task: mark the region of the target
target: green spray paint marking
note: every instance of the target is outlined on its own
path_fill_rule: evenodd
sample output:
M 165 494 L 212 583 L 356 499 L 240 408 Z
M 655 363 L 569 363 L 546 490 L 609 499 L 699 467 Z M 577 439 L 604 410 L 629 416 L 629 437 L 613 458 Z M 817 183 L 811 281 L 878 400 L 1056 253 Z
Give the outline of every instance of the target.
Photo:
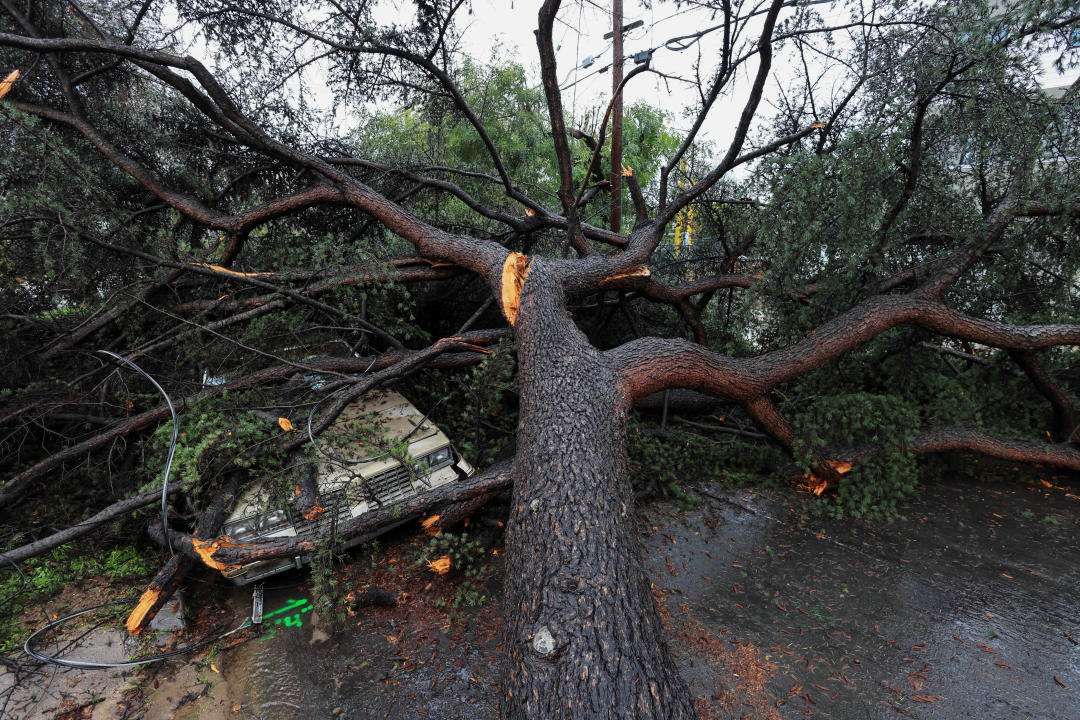
M 302 623 L 301 614 L 311 611 L 313 608 L 308 599 L 305 598 L 297 600 L 290 599 L 283 607 L 264 615 L 264 619 L 290 611 L 299 608 L 297 612 L 274 619 L 273 625 L 277 625 L 282 624 L 287 627 L 302 627 Z

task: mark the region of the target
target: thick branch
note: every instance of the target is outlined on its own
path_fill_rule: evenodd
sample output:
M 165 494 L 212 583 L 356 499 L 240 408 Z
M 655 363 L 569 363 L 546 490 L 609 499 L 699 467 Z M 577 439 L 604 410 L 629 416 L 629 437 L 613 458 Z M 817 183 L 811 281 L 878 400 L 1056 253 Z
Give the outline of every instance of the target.
M 365 159 L 344 157 L 327 158 L 327 161 L 335 165 L 362 167 L 388 173 L 394 173 L 415 183 L 440 190 L 456 197 L 466 204 L 472 210 L 485 217 L 505 224 L 519 231 L 525 230 L 527 223 L 524 217 L 514 216 L 481 203 L 457 184 L 449 181 L 422 175 L 408 170 Z
M 701 347 L 676 339 L 645 338 L 630 342 L 609 352 L 622 369 L 622 381 L 631 399 L 668 389 L 682 387 L 741 401 L 764 394 L 780 383 L 791 381 L 858 347 L 884 332 L 902 324 L 911 324 L 947 336 L 1011 350 L 1031 351 L 1054 346 L 1080 344 L 1080 325 L 1013 325 L 971 317 L 952 310 L 935 300 L 914 294 L 903 296 L 875 296 L 819 327 L 797 344 L 753 358 L 737 359 L 715 354 Z
M 1070 445 L 1062 444 L 1054 445 L 996 437 L 963 427 L 942 427 L 922 431 L 905 448 L 909 453 L 918 454 L 957 451 L 965 451 L 1014 462 L 1030 463 L 1080 472 L 1080 450 Z M 868 448 L 843 456 L 847 460 L 857 462 L 873 455 L 878 451 L 874 448 Z
M 41 52 L 101 52 L 191 73 L 206 92 L 206 98 L 212 105 L 202 101 L 196 105 L 209 119 L 229 130 L 241 141 L 290 165 L 311 170 L 329 180 L 343 200 L 375 217 L 384 227 L 415 245 L 428 258 L 457 263 L 482 276 L 497 290 L 503 261 L 507 251 L 496 243 L 446 232 L 423 221 L 397 204 L 322 159 L 285 145 L 274 139 L 241 113 L 228 94 L 206 67 L 192 57 L 183 58 L 165 53 L 141 49 L 117 43 L 75 38 L 55 38 L 43 39 L 0 33 L 0 45 Z M 153 181 L 138 164 L 115 150 L 96 130 L 80 119 L 51 109 L 25 107 L 65 123 L 73 123 L 117 165 L 154 191 Z M 221 221 L 226 216 L 206 208 L 199 203 L 157 186 L 156 190 L 164 194 L 166 202 L 190 217 Z
M 151 623 L 153 619 L 178 589 L 195 562 L 181 553 L 174 553 L 151 581 L 125 623 L 128 631 L 132 635 L 138 635 Z M 199 518 L 195 531 L 195 537 L 200 540 L 207 540 L 217 536 L 229 512 L 235 503 L 241 479 L 246 479 L 246 471 L 235 469 L 227 473 L 225 486 L 219 489 L 209 508 Z
M 589 249 L 582 236 L 577 211 L 577 205 L 573 195 L 572 156 L 567 134 L 556 68 L 556 61 L 552 35 L 554 22 L 560 6 L 560 0 L 546 0 L 538 13 L 539 25 L 536 38 L 540 59 L 542 80 L 549 111 L 549 115 L 560 180 L 558 194 L 568 225 L 568 231 L 571 243 L 581 252 L 588 255 Z
M 461 337 L 443 338 L 425 349 L 410 352 L 396 362 L 376 372 L 367 374 L 347 390 L 340 392 L 319 418 L 311 423 L 311 432 L 316 435 L 329 427 L 342 411 L 351 403 L 364 394 L 390 380 L 405 376 L 426 365 L 441 354 L 453 351 L 466 352 L 473 351 L 486 354 L 490 352 L 472 343 L 491 341 L 503 335 L 503 331 L 479 331 Z M 307 436 L 299 436 L 284 444 L 285 450 L 292 450 L 307 442 Z
M 1012 351 L 1009 355 L 1021 368 L 1036 388 L 1051 403 L 1054 420 L 1054 438 L 1056 442 L 1067 442 L 1074 438 L 1080 443 L 1080 433 L 1076 432 L 1078 427 L 1078 419 L 1076 411 L 1069 398 L 1053 380 L 1032 352 Z
M 749 415 L 760 428 L 779 443 L 790 455 L 795 456 L 795 432 L 789 421 L 779 412 L 774 403 L 766 397 L 756 397 L 742 404 Z M 837 485 L 841 475 L 820 456 L 814 453 L 811 462 L 811 474 L 820 482 L 814 492 L 819 494 Z
M 161 490 L 155 489 L 118 501 L 80 522 L 51 535 L 3 553 L 12 560 L 19 562 L 34 557 L 93 532 L 102 525 L 128 514 L 137 509 L 160 502 Z M 183 488 L 182 483 L 170 483 L 169 492 L 174 493 Z
M 342 287 L 387 282 L 407 283 L 444 280 L 461 275 L 461 269 L 453 266 L 445 267 L 433 267 L 429 265 L 412 266 L 395 269 L 391 260 L 389 268 L 374 266 L 330 270 L 320 273 L 251 273 L 265 282 L 271 282 L 296 279 L 309 280 L 320 275 L 327 278 L 322 282 L 310 285 L 297 292 L 304 297 L 312 297 Z M 207 310 L 231 312 L 262 306 L 276 300 L 280 302 L 279 293 L 275 292 L 248 298 L 219 300 L 203 299 L 193 300 L 175 305 L 172 311 L 180 313 L 201 312 Z M 230 274 L 221 277 L 235 277 Z
M 540 211 L 541 207 L 525 195 L 514 185 L 497 149 L 482 122 L 476 115 L 451 77 L 434 63 L 431 55 L 422 55 L 404 48 L 378 43 L 359 45 L 338 42 L 329 37 L 313 32 L 283 18 L 248 8 L 232 7 L 231 11 L 250 15 L 290 29 L 310 39 L 326 45 L 332 49 L 351 53 L 380 54 L 400 58 L 422 69 L 438 81 L 459 111 L 466 117 L 487 151 L 506 191 L 507 196 L 536 211 Z M 358 31 L 365 32 L 364 28 L 357 26 Z M 450 15 L 462 4 L 458 3 Z
M 513 462 L 507 459 L 470 478 L 443 486 L 417 495 L 398 503 L 392 507 L 370 511 L 336 527 L 336 538 L 346 540 L 390 526 L 453 503 L 463 502 L 487 493 L 500 492 L 511 486 Z M 254 561 L 310 555 L 318 549 L 321 541 L 317 536 L 306 535 L 246 543 L 233 543 L 226 538 L 220 538 L 209 548 L 204 547 L 205 556 L 200 554 L 196 548 L 203 545 L 191 535 L 170 530 L 170 538 L 174 547 L 190 557 L 218 564 L 211 567 L 233 567 Z M 163 542 L 160 526 L 152 525 L 147 529 L 157 541 Z
M 231 233 L 244 234 L 266 222 L 317 204 L 329 203 L 344 204 L 347 200 L 337 189 L 327 184 L 320 184 L 274 200 L 239 214 L 225 214 L 204 204 L 196 198 L 165 187 L 151 171 L 124 153 L 81 117 L 56 111 L 50 108 L 18 102 L 8 102 L 15 109 L 55 122 L 68 125 L 79 131 L 112 163 L 131 176 L 166 204 L 206 227 Z
M 1063 216 L 1076 218 L 1080 218 L 1080 203 L 1063 203 L 1056 205 L 1048 205 L 1041 203 L 1025 203 L 1017 206 L 1014 210 L 1014 214 L 1018 216 L 1031 217 Z
M 13 476 L 0 487 L 0 504 L 13 503 L 26 489 L 29 484 L 66 462 L 82 458 L 86 454 L 107 445 L 117 438 L 147 429 L 170 416 L 169 407 L 162 405 L 120 422 L 105 431 L 47 457 Z M 222 394 L 280 382 L 295 374 L 296 366 L 290 364 L 271 367 L 219 386 L 212 387 L 188 397 L 178 399 L 176 403 L 178 411 L 182 411 L 194 402 Z M 311 372 L 362 373 L 369 370 L 377 371 L 400 362 L 410 355 L 398 350 L 376 358 L 330 358 L 307 361 L 304 366 Z M 483 355 L 475 346 L 463 352 L 452 352 L 441 358 L 429 357 L 428 367 L 460 367 L 478 362 Z M 458 339 L 462 343 L 490 341 L 492 337 L 504 335 L 503 331 L 482 331 L 465 335 Z
M 85 237 L 99 246 L 137 257 L 160 265 L 220 279 L 224 279 L 270 290 L 302 304 L 310 306 L 332 315 L 346 318 L 381 338 L 395 348 L 403 349 L 404 345 L 394 336 L 364 319 L 331 305 L 316 300 L 303 293 L 279 286 L 261 279 L 258 273 L 243 273 L 201 263 L 187 263 L 171 261 L 151 254 L 105 241 L 90 234 L 83 233 Z

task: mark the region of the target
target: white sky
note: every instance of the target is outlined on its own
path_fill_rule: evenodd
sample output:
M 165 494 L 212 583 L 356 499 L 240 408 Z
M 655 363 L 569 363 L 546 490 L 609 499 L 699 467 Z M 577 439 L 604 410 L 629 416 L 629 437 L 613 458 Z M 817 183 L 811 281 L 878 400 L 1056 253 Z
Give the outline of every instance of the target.
M 558 72 L 567 114 L 583 113 L 610 100 L 612 72 L 594 72 L 612 61 L 611 41 L 602 38 L 611 28 L 610 0 L 567 0 L 559 13 L 554 32 Z M 533 31 L 537 25 L 538 0 L 472 0 L 473 15 L 462 17 L 465 50 L 484 61 L 499 42 L 506 48 L 501 57 L 520 61 L 532 82 L 539 83 L 539 65 Z M 662 47 L 665 40 L 709 27 L 720 22 L 699 8 L 679 8 L 666 0 L 656 0 L 650 10 L 637 0 L 624 0 L 624 24 L 643 19 L 644 26 L 626 34 L 624 54 L 656 47 L 652 67 L 666 73 L 691 77 L 692 64 L 697 58 L 697 47 L 677 54 Z M 685 128 L 690 122 L 682 117 L 682 109 L 696 106 L 696 87 L 648 74 L 634 79 L 623 93 L 626 105 L 640 99 L 671 112 L 675 128 Z M 725 148 L 745 101 L 752 75 L 758 67 L 755 59 L 743 67 L 731 95 L 718 101 L 700 136 L 715 141 L 719 149 Z M 1042 85 L 1057 86 L 1073 82 L 1080 76 L 1080 69 L 1061 76 L 1047 68 Z M 785 67 L 793 58 L 780 54 L 774 57 L 773 76 L 783 83 L 793 76 Z M 719 33 L 701 38 L 701 53 L 707 60 L 716 57 Z M 846 10 L 819 4 L 815 9 L 828 21 L 842 21 L 848 17 Z M 759 111 L 759 118 L 769 115 L 768 98 L 776 96 L 777 79 L 769 83 Z M 597 59 L 589 69 L 579 67 L 588 55 Z M 624 67 L 624 73 L 635 67 L 630 61 Z
M 564 106 L 571 117 L 576 117 L 609 102 L 612 92 L 612 71 L 596 72 L 612 62 L 612 41 L 602 37 L 613 29 L 608 0 L 564 3 L 554 27 L 557 65 Z M 658 0 L 650 10 L 635 0 L 624 0 L 624 25 L 640 19 L 645 25 L 624 35 L 624 55 L 629 56 L 639 51 L 656 48 L 651 67 L 667 74 L 693 79 L 692 66 L 697 59 L 698 47 L 676 53 L 662 47 L 669 38 L 695 32 L 718 23 L 709 13 L 696 8 L 676 8 L 674 3 Z M 465 47 L 476 56 L 500 43 L 507 49 L 502 57 L 516 59 L 524 66 L 531 81 L 539 85 L 539 63 L 533 31 L 536 27 L 539 3 L 534 0 L 473 0 L 473 14 L 465 30 Z M 682 115 L 684 109 L 696 107 L 697 86 L 672 79 L 665 80 L 654 74 L 646 74 L 632 80 L 624 92 L 624 103 L 628 105 L 640 99 L 670 112 L 675 128 L 685 128 L 690 124 Z M 744 67 L 733 98 L 717 103 L 702 136 L 717 141 L 727 140 L 741 110 L 748 87 L 747 74 L 755 72 L 757 64 L 755 60 Z M 701 39 L 700 48 L 708 68 L 713 66 L 719 32 Z M 582 63 L 590 56 L 596 59 L 590 68 L 581 68 Z M 624 75 L 636 66 L 631 60 L 624 65 Z
M 602 37 L 611 30 L 610 0 L 565 0 L 554 29 L 558 73 L 566 111 L 571 120 L 606 104 L 611 96 L 611 71 L 597 72 L 612 61 L 611 41 Z M 664 73 L 692 79 L 693 64 L 701 53 L 704 74 L 713 72 L 721 33 L 717 32 L 704 36 L 697 45 L 681 53 L 664 48 L 664 41 L 718 24 L 719 20 L 700 8 L 675 6 L 670 0 L 654 0 L 653 8 L 645 8 L 640 0 L 624 0 L 624 25 L 640 19 L 645 25 L 625 34 L 624 53 L 629 56 L 638 51 L 656 48 L 651 67 Z M 515 60 L 524 67 L 530 82 L 539 86 L 540 77 L 535 38 L 539 0 L 471 0 L 472 13 L 459 12 L 458 21 L 464 32 L 461 48 L 483 62 L 490 60 L 494 48 L 499 48 L 497 60 Z M 686 130 L 690 123 L 683 111 L 697 107 L 697 85 L 648 73 L 633 79 L 624 92 L 624 102 L 629 105 L 639 99 L 669 112 L 674 129 Z M 718 100 L 698 139 L 714 141 L 718 152 L 723 152 L 741 112 L 757 62 L 755 57 L 743 65 L 728 95 Z M 758 111 L 758 121 L 770 116 L 769 100 L 776 97 L 780 83 L 787 83 L 796 74 L 787 68 L 796 58 L 784 52 L 774 55 L 772 76 Z M 321 96 L 329 104 L 330 92 L 320 87 L 320 63 L 316 63 L 285 87 L 286 92 L 302 83 L 318 103 Z M 839 23 L 849 19 L 844 2 L 815 5 L 814 9 L 828 21 Z M 1052 69 L 1044 72 L 1043 85 L 1056 87 L 1075 81 L 1080 75 L 1079 68 L 1059 77 Z M 347 108 L 339 108 L 336 123 L 347 127 L 353 120 Z M 205 45 L 189 37 L 189 51 L 206 56 Z M 759 24 L 748 28 L 742 42 L 753 44 Z M 596 59 L 589 69 L 580 67 L 589 56 Z M 386 20 L 394 19 L 392 8 L 385 8 Z M 623 66 L 626 73 L 636 65 L 630 60 Z M 844 37 L 842 33 L 835 35 L 841 51 Z M 830 82 L 842 83 L 845 79 L 838 73 Z M 781 20 L 792 10 L 783 10 Z

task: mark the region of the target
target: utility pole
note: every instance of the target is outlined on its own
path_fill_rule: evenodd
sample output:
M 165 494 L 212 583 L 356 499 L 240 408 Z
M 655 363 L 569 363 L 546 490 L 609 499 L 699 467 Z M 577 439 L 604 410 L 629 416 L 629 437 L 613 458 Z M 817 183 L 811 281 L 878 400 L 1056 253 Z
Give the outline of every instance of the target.
M 613 0 L 612 8 L 613 24 L 613 58 L 612 71 L 613 92 L 611 162 L 611 196 L 610 225 L 613 232 L 620 232 L 621 220 L 622 160 L 622 133 L 623 105 L 619 88 L 623 79 L 623 0 Z

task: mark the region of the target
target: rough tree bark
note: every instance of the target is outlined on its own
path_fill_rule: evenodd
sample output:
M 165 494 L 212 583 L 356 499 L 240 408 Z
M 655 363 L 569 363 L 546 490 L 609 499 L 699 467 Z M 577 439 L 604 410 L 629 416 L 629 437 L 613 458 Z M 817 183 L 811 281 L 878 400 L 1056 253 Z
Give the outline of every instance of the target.
M 610 360 L 590 345 L 564 308 L 562 286 L 555 266 L 535 258 L 525 280 L 517 322 L 521 389 L 521 410 L 511 518 L 508 528 L 504 608 L 505 638 L 509 660 L 504 713 L 507 718 L 695 718 L 691 697 L 668 652 L 659 616 L 641 561 L 641 546 L 629 477 L 626 442 L 629 403 L 620 395 Z
M 175 552 L 151 581 L 125 623 L 128 632 L 132 635 L 138 635 L 148 626 L 180 586 L 184 579 L 195 563 L 194 559 L 180 552 Z M 197 539 L 204 540 L 211 539 L 219 533 L 226 516 L 235 501 L 238 487 L 247 476 L 246 472 L 237 470 L 227 472 L 224 488 L 198 521 L 194 534 Z

